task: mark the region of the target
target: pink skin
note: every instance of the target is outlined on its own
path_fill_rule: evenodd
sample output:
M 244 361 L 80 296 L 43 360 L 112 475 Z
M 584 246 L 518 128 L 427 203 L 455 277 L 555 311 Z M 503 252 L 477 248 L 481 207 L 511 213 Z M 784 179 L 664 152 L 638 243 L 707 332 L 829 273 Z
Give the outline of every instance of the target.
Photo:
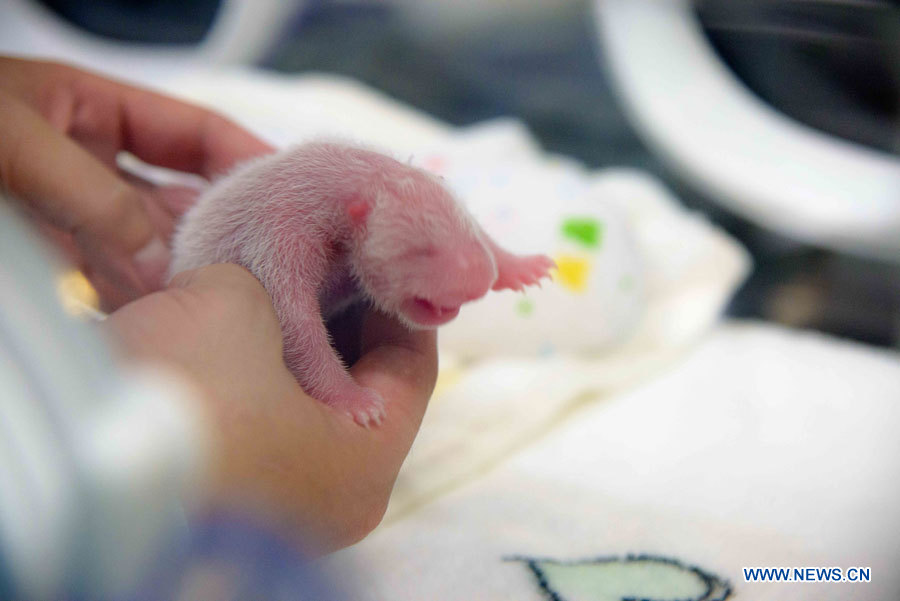
M 396 315 L 411 328 L 435 328 L 455 318 L 462 305 L 482 297 L 490 290 L 521 290 L 547 276 L 554 263 L 542 255 L 520 257 L 503 250 L 485 233 L 435 176 L 377 153 L 343 144 L 316 142 L 252 160 L 212 185 L 186 214 L 175 233 L 170 274 L 214 263 L 231 262 L 244 266 L 257 277 L 269 293 L 282 325 L 285 362 L 306 392 L 366 426 L 380 423 L 385 414 L 384 401 L 376 391 L 356 385 L 331 345 L 324 322 L 361 298 L 386 313 Z

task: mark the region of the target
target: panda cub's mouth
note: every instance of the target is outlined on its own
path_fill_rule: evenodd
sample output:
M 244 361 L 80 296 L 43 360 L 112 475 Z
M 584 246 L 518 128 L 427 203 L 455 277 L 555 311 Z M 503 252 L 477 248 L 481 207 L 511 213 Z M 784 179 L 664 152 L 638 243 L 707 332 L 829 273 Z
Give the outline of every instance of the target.
M 420 325 L 434 327 L 448 322 L 457 316 L 460 309 L 460 305 L 442 305 L 431 301 L 422 297 L 413 297 L 404 301 L 401 308 L 405 316 L 414 322 Z

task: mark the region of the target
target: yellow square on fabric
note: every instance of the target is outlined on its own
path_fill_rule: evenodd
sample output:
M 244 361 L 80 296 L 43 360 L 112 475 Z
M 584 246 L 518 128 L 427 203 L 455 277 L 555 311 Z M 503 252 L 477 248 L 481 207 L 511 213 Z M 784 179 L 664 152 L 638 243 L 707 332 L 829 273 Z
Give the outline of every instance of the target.
M 572 292 L 583 293 L 587 290 L 587 284 L 590 274 L 591 267 L 589 259 L 581 256 L 573 255 L 559 255 L 555 257 L 557 268 L 554 274 L 553 279 Z

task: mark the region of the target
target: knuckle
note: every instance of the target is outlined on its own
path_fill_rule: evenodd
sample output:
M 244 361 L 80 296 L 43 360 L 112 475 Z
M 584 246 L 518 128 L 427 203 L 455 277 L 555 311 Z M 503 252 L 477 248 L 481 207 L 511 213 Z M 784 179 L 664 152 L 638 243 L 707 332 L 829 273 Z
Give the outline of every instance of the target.
M 381 522 L 387 509 L 392 486 L 381 486 L 377 491 L 373 492 L 368 501 L 361 507 L 361 511 L 357 521 L 357 530 L 360 535 L 360 538 L 364 537 L 374 530 Z
M 264 321 L 274 321 L 274 311 L 268 294 L 256 278 L 246 269 L 231 262 L 207 266 L 188 276 L 195 283 L 208 285 L 212 317 L 227 323 L 234 323 L 236 319 L 242 321 L 250 320 L 254 323 L 260 323 Z
M 271 313 L 271 302 L 267 293 L 257 279 L 244 267 L 231 263 L 221 263 L 209 265 L 178 273 L 171 279 L 170 287 L 190 289 L 208 299 L 211 317 L 216 319 L 229 320 L 239 316 L 245 318 L 247 314 L 262 310 Z
M 228 285 L 234 294 L 236 299 L 244 306 L 255 306 L 269 303 L 269 296 L 259 281 L 245 268 L 236 264 L 230 263 L 226 263 L 215 266 L 221 272 L 223 279 Z
M 38 97 L 44 104 L 52 104 L 53 101 L 71 97 L 73 91 L 79 78 L 86 77 L 85 73 L 68 64 L 54 61 L 45 61 L 38 64 L 39 71 L 36 75 L 39 86 L 37 90 Z
M 137 192 L 129 185 L 121 181 L 116 181 L 109 191 L 107 197 L 107 201 L 103 204 L 101 220 L 110 228 L 123 228 L 129 226 L 130 222 L 139 212 L 139 202 Z
M 68 64 L 57 61 L 48 61 L 44 63 L 44 67 L 46 70 L 48 80 L 67 83 L 71 82 L 79 73 L 77 69 Z
M 1 90 L 0 91 L 0 136 L 4 140 L 0 148 L 0 186 L 4 192 L 16 196 L 17 189 L 25 186 L 20 184 L 20 180 L 26 179 L 23 174 L 26 173 L 23 162 L 19 160 L 22 154 L 21 147 L 25 140 L 16 124 L 22 117 L 22 105 L 18 100 Z
M 359 510 L 354 518 L 349 525 L 346 535 L 346 540 L 344 541 L 347 546 L 354 544 L 362 540 L 367 536 L 381 523 L 387 508 L 387 498 L 386 494 L 384 498 L 367 504 Z
M 353 486 L 341 487 L 340 491 L 333 491 L 323 515 L 329 516 L 323 521 L 328 524 L 326 537 L 338 548 L 350 546 L 364 539 L 381 523 L 386 511 L 391 489 L 379 486 L 370 480 L 363 478 L 367 483 L 362 486 L 360 481 L 356 481 Z
M 32 61 L 35 67 L 48 74 L 49 77 L 56 77 L 66 75 L 70 75 L 75 72 L 75 69 L 66 63 L 57 60 L 49 59 Z
M 206 119 L 206 129 L 210 132 L 227 128 L 234 127 L 234 123 L 228 118 L 222 114 L 214 110 L 204 109 L 206 111 L 205 115 Z
M 116 239 L 133 242 L 139 245 L 145 242 L 150 233 L 150 226 L 142 210 L 137 192 L 124 182 L 116 181 L 110 185 L 98 202 L 92 203 L 84 203 L 79 211 L 73 212 L 70 216 L 71 221 L 66 228 L 73 234 L 109 239 Z

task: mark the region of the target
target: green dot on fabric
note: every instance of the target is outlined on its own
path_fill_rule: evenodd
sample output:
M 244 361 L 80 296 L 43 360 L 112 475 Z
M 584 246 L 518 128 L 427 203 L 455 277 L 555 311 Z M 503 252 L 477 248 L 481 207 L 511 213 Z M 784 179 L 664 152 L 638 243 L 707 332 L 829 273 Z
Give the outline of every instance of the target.
M 571 217 L 565 219 L 562 224 L 561 231 L 562 235 L 586 247 L 594 249 L 598 248 L 602 244 L 603 224 L 594 218 L 586 217 Z
M 518 314 L 524 317 L 530 316 L 533 312 L 534 308 L 534 304 L 531 300 L 527 298 L 523 298 L 518 301 L 516 305 L 516 310 Z
M 619 287 L 622 292 L 629 292 L 633 290 L 634 286 L 634 278 L 629 274 L 625 274 L 620 278 L 619 283 Z

